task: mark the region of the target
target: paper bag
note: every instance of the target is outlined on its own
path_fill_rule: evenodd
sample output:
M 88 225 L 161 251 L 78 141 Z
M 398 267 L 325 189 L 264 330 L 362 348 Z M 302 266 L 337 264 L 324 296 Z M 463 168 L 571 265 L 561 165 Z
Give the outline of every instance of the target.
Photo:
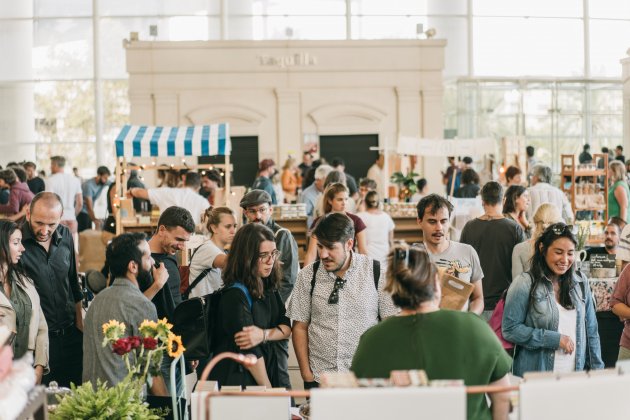
M 474 287 L 471 283 L 466 282 L 444 272 L 441 272 L 440 281 L 441 279 L 442 296 L 440 304 L 440 308 L 443 309 L 462 310 L 465 305 L 468 301 Z

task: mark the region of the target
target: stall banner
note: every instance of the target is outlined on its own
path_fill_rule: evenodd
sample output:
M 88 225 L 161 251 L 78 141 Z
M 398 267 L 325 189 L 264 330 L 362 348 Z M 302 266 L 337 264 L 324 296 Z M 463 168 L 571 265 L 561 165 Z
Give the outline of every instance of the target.
M 115 141 L 117 157 L 125 157 L 129 158 L 136 157 L 197 156 L 231 155 L 231 144 L 229 134 L 229 124 L 222 123 L 210 125 L 173 127 L 125 125 Z
M 425 156 L 438 156 L 442 157 L 451 156 L 462 156 L 479 157 L 488 154 L 496 153 L 496 141 L 492 138 L 464 139 L 422 139 L 411 137 L 403 137 L 398 138 L 397 153 L 401 154 Z

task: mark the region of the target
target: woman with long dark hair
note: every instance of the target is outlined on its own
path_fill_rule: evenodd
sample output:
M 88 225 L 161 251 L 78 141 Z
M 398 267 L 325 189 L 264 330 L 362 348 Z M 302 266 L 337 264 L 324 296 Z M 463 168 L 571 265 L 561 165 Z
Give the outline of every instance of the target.
M 218 309 L 219 316 L 216 334 L 218 342 L 216 349 L 218 353 L 226 351 L 254 354 L 258 359 L 256 365 L 246 368 L 235 362 L 227 360 L 220 362 L 212 372 L 211 378 L 218 381 L 220 386 L 227 385 L 261 385 L 279 387 L 287 377 L 288 373 L 283 370 L 287 363 L 279 363 L 284 356 L 273 342 L 287 339 L 291 334 L 290 321 L 285 315 L 285 307 L 277 289 L 281 275 L 278 260 L 279 252 L 276 248 L 273 232 L 264 225 L 257 223 L 250 223 L 238 230 L 234 238 L 223 274 L 224 287 Z
M 12 342 L 14 358 L 20 358 L 30 352 L 33 356 L 37 384 L 41 383 L 42 377 L 48 367 L 48 327 L 40 303 L 39 297 L 32 280 L 28 278 L 18 263 L 21 256 L 25 249 L 22 244 L 22 234 L 13 221 L 0 220 L 0 282 L 2 286 L 0 294 L 0 324 L 9 328 L 15 335 Z
M 544 371 L 565 372 L 605 368 L 602 361 L 598 328 L 591 290 L 585 277 L 574 271 L 575 249 L 577 241 L 569 226 L 562 223 L 557 223 L 548 227 L 536 241 L 530 270 L 516 277 L 509 288 L 506 299 L 502 325 L 502 331 L 505 339 L 516 344 L 513 374 L 520 376 L 529 371 Z
M 521 226 L 527 238 L 531 238 L 531 227 L 527 219 L 526 212 L 530 205 L 529 194 L 525 187 L 518 185 L 512 185 L 507 188 L 504 199 L 503 209 L 503 213 L 505 217 L 513 220 Z

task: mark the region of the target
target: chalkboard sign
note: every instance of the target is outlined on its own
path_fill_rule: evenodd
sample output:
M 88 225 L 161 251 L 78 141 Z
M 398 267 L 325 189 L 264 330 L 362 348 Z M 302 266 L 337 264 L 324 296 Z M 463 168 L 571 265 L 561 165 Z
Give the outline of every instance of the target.
M 590 258 L 590 265 L 591 273 L 592 277 L 597 278 L 608 278 L 615 277 L 616 273 L 615 262 L 616 256 L 613 254 L 592 254 Z

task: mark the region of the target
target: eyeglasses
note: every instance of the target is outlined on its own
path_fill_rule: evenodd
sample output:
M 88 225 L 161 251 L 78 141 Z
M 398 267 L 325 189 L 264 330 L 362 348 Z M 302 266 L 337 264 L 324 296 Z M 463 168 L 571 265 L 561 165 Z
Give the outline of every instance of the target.
M 563 223 L 557 223 L 550 226 L 549 225 L 549 229 L 551 229 L 555 235 L 561 235 L 566 232 L 572 233 L 573 227 L 572 225 L 567 225 Z
M 264 214 L 265 214 L 268 212 L 269 208 L 269 206 L 262 206 L 264 207 L 254 208 L 248 208 L 244 211 L 248 214 L 251 215 L 255 215 L 259 213 Z
M 275 261 L 280 254 L 280 251 L 276 249 L 277 250 L 275 250 L 271 252 L 264 252 L 259 254 L 258 258 L 263 262 L 268 263 L 271 261 Z
M 339 300 L 339 290 L 343 288 L 345 284 L 346 280 L 343 279 L 339 277 L 337 277 L 334 284 L 333 289 L 329 297 L 328 302 L 330 304 L 338 304 Z

